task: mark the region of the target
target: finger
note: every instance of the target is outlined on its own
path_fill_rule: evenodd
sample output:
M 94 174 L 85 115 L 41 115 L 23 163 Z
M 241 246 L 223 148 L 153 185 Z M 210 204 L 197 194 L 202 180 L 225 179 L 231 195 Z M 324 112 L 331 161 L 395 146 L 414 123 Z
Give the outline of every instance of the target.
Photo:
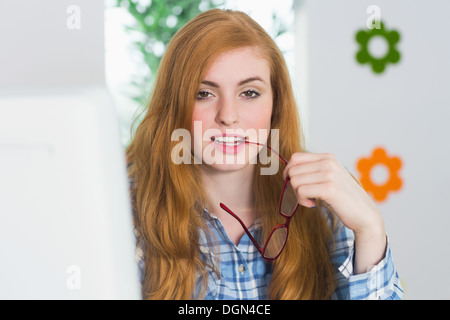
M 316 157 L 303 158 L 303 163 L 298 157 L 293 161 L 288 163 L 283 172 L 284 180 L 287 176 L 291 177 L 297 174 L 301 174 L 311 172 L 327 171 L 332 170 L 333 166 L 333 159 L 326 156 L 321 155 Z
M 288 168 L 299 164 L 317 161 L 325 159 L 334 159 L 334 157 L 332 154 L 324 153 L 316 153 L 302 152 L 293 153 L 287 164 L 286 167 Z
M 318 161 L 303 163 L 299 164 L 291 165 L 290 166 L 285 168 L 285 171 L 282 173 L 287 176 L 292 177 L 296 175 L 300 175 L 308 173 L 312 173 L 324 171 L 325 167 L 324 160 L 318 160 Z
M 289 160 L 288 163 L 295 164 L 308 162 L 315 161 L 322 159 L 330 158 L 330 159 L 335 157 L 331 154 L 327 153 L 320 153 L 302 152 L 298 152 L 293 154 Z
M 316 172 L 308 172 L 291 175 L 289 176 L 290 178 L 290 182 L 292 186 L 294 189 L 302 185 L 313 184 L 319 184 L 327 182 L 331 180 L 330 175 L 326 172 L 318 171 Z
M 319 184 L 319 185 L 324 183 L 326 179 L 323 173 L 319 172 L 309 173 L 298 175 L 293 176 L 290 180 L 290 184 L 296 195 L 297 200 L 300 205 L 311 208 L 316 206 L 315 197 L 312 197 L 307 189 L 308 193 L 304 193 L 304 185 L 315 185 Z
M 298 203 L 306 207 L 312 207 L 315 205 L 314 200 L 317 199 L 321 199 L 326 201 L 327 197 L 327 190 L 329 187 L 330 183 L 320 183 L 316 184 L 306 184 L 300 185 L 295 188 L 293 187 L 298 199 Z
M 315 208 L 317 205 L 315 199 L 308 199 L 304 202 L 303 206 L 310 208 Z

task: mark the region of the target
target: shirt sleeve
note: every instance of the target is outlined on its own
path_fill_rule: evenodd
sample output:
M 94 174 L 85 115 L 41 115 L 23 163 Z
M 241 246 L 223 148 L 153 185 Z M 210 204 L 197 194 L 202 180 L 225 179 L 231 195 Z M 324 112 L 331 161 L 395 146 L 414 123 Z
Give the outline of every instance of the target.
M 352 231 L 341 224 L 338 225 L 331 256 L 332 262 L 336 269 L 337 281 L 336 291 L 332 294 L 331 299 L 368 300 L 400 300 L 403 295 L 403 291 L 397 271 L 394 262 L 392 252 L 390 247 L 389 238 L 387 238 L 387 246 L 385 256 L 377 265 L 373 266 L 365 273 L 354 275 L 353 272 L 354 250 L 354 235 Z

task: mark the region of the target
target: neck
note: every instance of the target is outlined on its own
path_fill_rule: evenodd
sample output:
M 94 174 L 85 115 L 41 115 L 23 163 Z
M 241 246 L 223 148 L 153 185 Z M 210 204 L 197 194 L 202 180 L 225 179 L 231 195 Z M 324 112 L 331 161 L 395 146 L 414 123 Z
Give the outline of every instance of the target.
M 252 170 L 248 170 L 227 172 L 223 172 L 215 170 L 206 169 L 202 169 L 202 177 L 209 200 L 208 204 L 211 208 L 220 208 L 219 203 L 221 202 L 234 209 L 250 210 L 254 208 L 253 179 L 253 167 Z M 218 213 L 216 209 L 214 213 Z M 221 208 L 220 211 L 224 211 Z
M 208 198 L 207 209 L 220 219 L 232 241 L 237 243 L 244 232 L 238 221 L 226 212 L 220 206 L 221 202 L 231 209 L 245 224 L 248 228 L 252 224 L 256 216 L 255 207 L 255 202 L 253 190 L 253 180 L 254 166 L 247 166 L 246 168 L 236 171 L 221 171 L 202 166 L 202 178 Z

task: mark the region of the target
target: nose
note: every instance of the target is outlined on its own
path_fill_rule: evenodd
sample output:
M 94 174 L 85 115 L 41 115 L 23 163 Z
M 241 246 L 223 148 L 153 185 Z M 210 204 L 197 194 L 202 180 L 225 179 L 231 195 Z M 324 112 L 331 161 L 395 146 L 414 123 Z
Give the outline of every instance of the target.
M 216 117 L 216 122 L 222 125 L 226 126 L 230 126 L 239 122 L 239 116 L 237 106 L 237 102 L 233 100 L 235 99 L 229 98 L 225 98 L 224 96 L 219 103 L 218 107 L 218 111 Z

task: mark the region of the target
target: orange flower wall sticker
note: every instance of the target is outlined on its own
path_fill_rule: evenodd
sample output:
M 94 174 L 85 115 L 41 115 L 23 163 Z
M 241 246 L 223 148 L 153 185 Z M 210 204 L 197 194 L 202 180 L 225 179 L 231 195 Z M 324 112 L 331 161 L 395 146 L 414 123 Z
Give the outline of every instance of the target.
M 402 184 L 402 179 L 398 176 L 398 172 L 402 166 L 402 162 L 400 158 L 395 156 L 389 157 L 386 152 L 381 146 L 373 150 L 371 157 L 367 158 L 360 158 L 357 164 L 357 168 L 360 173 L 360 181 L 364 189 L 369 193 L 371 193 L 375 200 L 380 202 L 385 201 L 389 192 L 401 190 Z M 377 183 L 372 179 L 371 174 L 372 169 L 379 165 L 385 166 L 389 174 L 385 182 L 381 184 Z

